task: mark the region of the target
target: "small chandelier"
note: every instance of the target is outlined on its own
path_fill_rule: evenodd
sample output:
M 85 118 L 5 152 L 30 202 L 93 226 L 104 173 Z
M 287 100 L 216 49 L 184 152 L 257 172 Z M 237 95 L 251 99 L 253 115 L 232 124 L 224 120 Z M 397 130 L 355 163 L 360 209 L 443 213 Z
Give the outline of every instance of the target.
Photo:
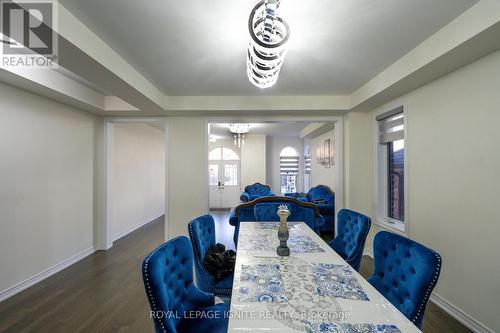
M 234 145 L 239 147 L 240 149 L 245 142 L 245 134 L 249 132 L 250 124 L 246 123 L 231 123 L 233 124 L 229 124 L 229 129 L 232 134 L 233 132 L 234 141 Z
M 286 46 L 290 33 L 289 25 L 281 18 L 276 14 L 279 7 L 279 0 L 262 0 L 257 3 L 252 10 L 249 19 L 248 26 L 251 39 L 247 51 L 247 74 L 250 82 L 257 87 L 262 88 L 267 88 L 273 86 L 277 81 L 286 53 Z

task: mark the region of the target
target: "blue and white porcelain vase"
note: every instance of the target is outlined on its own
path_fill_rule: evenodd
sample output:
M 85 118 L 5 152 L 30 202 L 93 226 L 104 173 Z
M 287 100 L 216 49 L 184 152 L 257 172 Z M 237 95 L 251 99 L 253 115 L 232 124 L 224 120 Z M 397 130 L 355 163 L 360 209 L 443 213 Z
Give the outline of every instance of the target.
M 285 205 L 279 205 L 277 213 L 280 219 L 280 223 L 278 231 L 278 238 L 281 244 L 277 248 L 277 254 L 280 256 L 290 256 L 290 250 L 287 245 L 287 241 L 289 238 L 289 231 L 287 223 L 287 219 L 290 214 L 289 208 Z

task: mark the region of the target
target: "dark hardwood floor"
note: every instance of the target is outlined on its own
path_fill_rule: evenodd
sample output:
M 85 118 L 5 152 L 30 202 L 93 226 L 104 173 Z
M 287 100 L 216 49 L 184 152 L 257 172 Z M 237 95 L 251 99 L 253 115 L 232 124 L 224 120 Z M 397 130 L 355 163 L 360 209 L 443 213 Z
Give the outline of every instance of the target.
M 164 226 L 163 217 L 115 242 L 110 250 L 97 252 L 74 265 L 1 303 L 0 304 L 0 332 L 20 333 L 25 332 L 132 332 L 137 333 L 154 331 L 149 315 L 149 307 L 144 291 L 140 269 L 142 259 L 151 251 L 164 241 Z M 427 309 L 424 324 L 424 333 L 453 333 L 472 332 L 430 302 Z M 216 220 L 218 237 L 217 241 L 224 244 L 229 248 L 234 247 L 232 240 L 232 228 L 226 228 L 229 212 L 212 212 Z M 370 275 L 374 265 L 370 258 L 364 257 L 360 271 L 365 278 Z
M 215 226 L 216 232 L 216 242 L 226 245 L 226 249 L 235 249 L 233 238 L 234 232 L 234 227 L 228 224 L 230 214 L 230 210 L 214 210 L 209 213 L 214 217 L 216 228 Z
M 16 295 L 0 304 L 0 332 L 66 332 L 154 332 L 153 323 L 149 318 L 149 307 L 142 282 L 141 271 L 141 264 L 144 257 L 164 241 L 164 221 L 162 217 L 115 242 L 114 246 L 109 251 L 99 251 L 38 284 Z

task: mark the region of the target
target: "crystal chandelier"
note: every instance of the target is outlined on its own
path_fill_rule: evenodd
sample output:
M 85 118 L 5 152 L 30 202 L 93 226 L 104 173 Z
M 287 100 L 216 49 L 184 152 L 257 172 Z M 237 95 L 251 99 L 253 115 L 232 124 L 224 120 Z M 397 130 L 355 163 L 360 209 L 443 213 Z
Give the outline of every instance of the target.
M 229 124 L 229 129 L 232 134 L 233 132 L 234 141 L 234 145 L 239 147 L 240 149 L 242 144 L 243 146 L 245 142 L 245 134 L 249 132 L 250 124 L 244 123 L 235 123 L 233 124 Z
M 290 33 L 289 26 L 282 18 L 277 15 L 277 11 L 279 7 L 279 0 L 263 0 L 258 2 L 252 10 L 249 19 L 248 26 L 251 39 L 247 51 L 247 74 L 251 83 L 257 87 L 262 88 L 267 88 L 273 86 L 277 81 L 286 53 L 286 46 Z

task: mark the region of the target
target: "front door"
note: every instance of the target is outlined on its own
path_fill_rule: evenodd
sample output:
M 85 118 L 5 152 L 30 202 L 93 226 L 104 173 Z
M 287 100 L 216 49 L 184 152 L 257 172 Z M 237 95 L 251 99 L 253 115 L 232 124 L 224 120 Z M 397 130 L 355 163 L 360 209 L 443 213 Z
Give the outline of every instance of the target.
M 239 162 L 229 162 L 219 161 L 221 162 L 209 161 L 209 202 L 210 208 L 231 208 L 237 206 L 239 202 L 240 189 L 239 178 Z
M 209 208 L 222 208 L 221 201 L 221 182 L 219 177 L 220 175 L 219 168 L 219 164 L 210 162 L 209 165 Z
M 223 173 L 223 179 L 221 193 L 221 208 L 231 208 L 237 206 L 239 202 L 240 189 L 239 182 L 239 163 L 228 163 L 226 162 L 221 164 L 221 170 Z

